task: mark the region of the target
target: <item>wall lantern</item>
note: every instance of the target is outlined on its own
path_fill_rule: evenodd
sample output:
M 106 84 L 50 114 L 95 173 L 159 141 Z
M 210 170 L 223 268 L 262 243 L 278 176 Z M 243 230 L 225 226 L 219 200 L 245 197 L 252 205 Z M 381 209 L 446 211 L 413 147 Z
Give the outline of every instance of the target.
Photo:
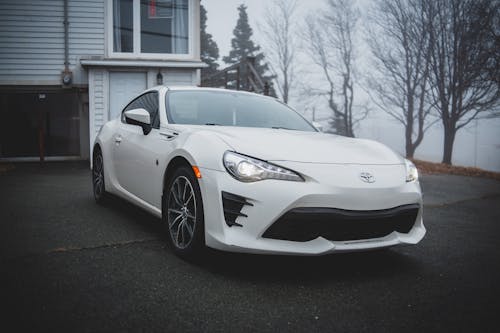
M 157 81 L 157 85 L 163 85 L 163 76 L 160 70 L 159 70 L 157 75 L 156 77 Z

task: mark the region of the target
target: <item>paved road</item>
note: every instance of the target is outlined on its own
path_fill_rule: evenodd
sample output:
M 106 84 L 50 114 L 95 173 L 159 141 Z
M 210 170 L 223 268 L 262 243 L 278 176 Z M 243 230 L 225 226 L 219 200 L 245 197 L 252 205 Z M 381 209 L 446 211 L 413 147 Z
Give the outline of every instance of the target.
M 424 176 L 422 181 L 426 194 L 425 221 L 429 235 L 417 246 L 391 249 L 387 251 L 306 258 L 211 253 L 202 264 L 189 264 L 177 258 L 166 248 L 157 219 L 117 199 L 106 207 L 97 206 L 91 197 L 90 173 L 83 163 L 58 164 L 20 164 L 8 171 L 0 164 L 0 278 L 3 326 L 11 322 L 17 330 L 89 332 L 106 331 L 232 331 L 325 331 L 329 332 L 474 331 L 495 331 L 500 305 L 500 181 L 453 176 Z

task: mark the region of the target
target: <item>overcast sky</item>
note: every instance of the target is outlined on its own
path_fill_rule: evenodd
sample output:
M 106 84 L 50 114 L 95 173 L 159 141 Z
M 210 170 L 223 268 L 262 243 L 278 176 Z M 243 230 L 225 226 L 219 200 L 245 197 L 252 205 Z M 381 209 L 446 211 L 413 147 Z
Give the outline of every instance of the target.
M 264 22 L 264 16 L 268 7 L 270 6 L 271 0 L 202 0 L 201 3 L 207 10 L 207 32 L 211 34 L 219 47 L 221 68 L 227 67 L 222 61 L 223 57 L 228 55 L 231 48 L 231 40 L 233 37 L 233 29 L 235 28 L 238 18 L 238 8 L 241 3 L 247 5 L 247 12 L 249 16 L 250 25 L 253 31 L 253 35 L 252 39 L 256 44 L 260 45 L 265 55 L 265 50 L 262 29 L 265 29 Z M 297 26 L 301 26 L 306 15 L 321 6 L 325 0 L 310 0 L 308 1 L 298 1 L 295 15 Z M 292 93 L 290 105 L 303 113 L 311 110 L 311 106 L 304 105 L 298 95 L 297 89 Z M 311 80 L 312 73 L 317 69 L 306 61 L 300 61 L 295 70 L 306 70 L 305 75 L 299 75 L 305 79 L 306 75 L 308 81 L 320 81 L 318 80 Z M 330 114 L 328 108 L 317 107 L 317 113 L 321 119 Z M 305 56 L 299 53 L 295 55 L 299 58 Z M 306 68 L 301 67 L 306 66 Z
M 500 119 L 472 122 L 470 126 L 458 133 L 454 151 L 454 163 L 461 165 L 476 166 L 491 170 L 500 171 Z M 259 22 L 262 22 L 266 7 L 270 0 L 201 0 L 201 4 L 205 7 L 208 13 L 207 32 L 211 34 L 218 45 L 221 57 L 228 55 L 235 25 L 238 18 L 237 7 L 242 3 L 246 5 L 251 27 L 254 33 L 253 41 L 262 46 L 262 34 L 259 27 Z M 355 131 L 357 136 L 369 138 L 383 142 L 400 153 L 404 152 L 403 127 L 387 116 L 383 111 L 374 109 L 368 118 Z M 438 122 L 427 134 L 422 144 L 417 150 L 416 157 L 433 161 L 440 161 L 442 152 L 442 128 Z M 297 23 L 301 24 L 306 14 L 322 6 L 324 0 L 298 1 Z M 311 118 L 310 109 L 299 101 L 304 98 L 296 99 L 290 104 L 307 117 Z M 325 103 L 320 102 L 317 107 L 321 118 L 323 114 L 329 115 L 329 111 Z M 314 67 L 307 65 L 306 71 L 309 75 L 301 75 L 301 80 L 310 80 L 310 74 Z M 371 4 L 371 0 L 356 0 L 364 9 Z M 362 55 L 370 55 L 367 49 Z M 368 63 L 365 58 L 364 63 Z

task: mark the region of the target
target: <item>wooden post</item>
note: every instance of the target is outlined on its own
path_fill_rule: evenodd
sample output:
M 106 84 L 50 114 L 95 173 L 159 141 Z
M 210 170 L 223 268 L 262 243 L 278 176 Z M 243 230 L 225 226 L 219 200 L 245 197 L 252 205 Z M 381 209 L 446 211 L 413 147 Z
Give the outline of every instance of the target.
M 270 90 L 270 86 L 268 81 L 267 80 L 264 84 L 264 95 L 269 96 Z
M 245 90 L 249 91 L 253 91 L 253 90 L 250 84 L 250 74 L 251 76 L 249 65 L 248 63 L 245 63 L 245 73 L 244 71 L 245 79 Z
M 44 149 L 45 145 L 44 138 L 44 112 L 41 110 L 39 110 L 38 124 L 39 148 L 39 152 L 40 162 L 44 162 L 45 153 Z
M 236 87 L 236 90 L 240 90 L 240 66 L 238 66 L 237 71 Z

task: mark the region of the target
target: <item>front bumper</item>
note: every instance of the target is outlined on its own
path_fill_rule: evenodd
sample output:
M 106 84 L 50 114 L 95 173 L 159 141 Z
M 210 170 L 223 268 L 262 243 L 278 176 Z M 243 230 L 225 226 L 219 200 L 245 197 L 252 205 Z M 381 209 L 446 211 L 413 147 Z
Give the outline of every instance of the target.
M 268 180 L 251 183 L 242 183 L 231 177 L 227 172 L 208 169 L 202 169 L 203 178 L 199 181 L 204 205 L 205 219 L 206 245 L 223 251 L 274 254 L 315 255 L 373 249 L 401 244 L 416 244 L 423 238 L 426 232 L 422 219 L 422 199 L 419 183 L 404 183 L 404 169 L 401 165 L 387 166 L 369 166 L 368 170 L 378 176 L 375 184 L 362 183 L 358 178 L 360 171 L 367 170 L 367 166 L 353 165 L 322 165 L 302 163 L 280 162 L 279 164 L 301 173 L 307 181 L 300 182 Z M 364 212 L 371 211 L 389 210 L 406 205 L 417 207 L 415 222 L 408 232 L 395 231 L 378 238 L 333 240 L 329 240 L 320 235 L 312 240 L 298 241 L 264 237 L 267 229 L 287 213 L 295 209 L 310 208 L 321 208 Z M 223 209 L 222 192 L 232 193 L 245 198 L 251 205 L 242 205 L 241 214 L 235 221 L 238 225 L 229 226 L 226 222 Z

